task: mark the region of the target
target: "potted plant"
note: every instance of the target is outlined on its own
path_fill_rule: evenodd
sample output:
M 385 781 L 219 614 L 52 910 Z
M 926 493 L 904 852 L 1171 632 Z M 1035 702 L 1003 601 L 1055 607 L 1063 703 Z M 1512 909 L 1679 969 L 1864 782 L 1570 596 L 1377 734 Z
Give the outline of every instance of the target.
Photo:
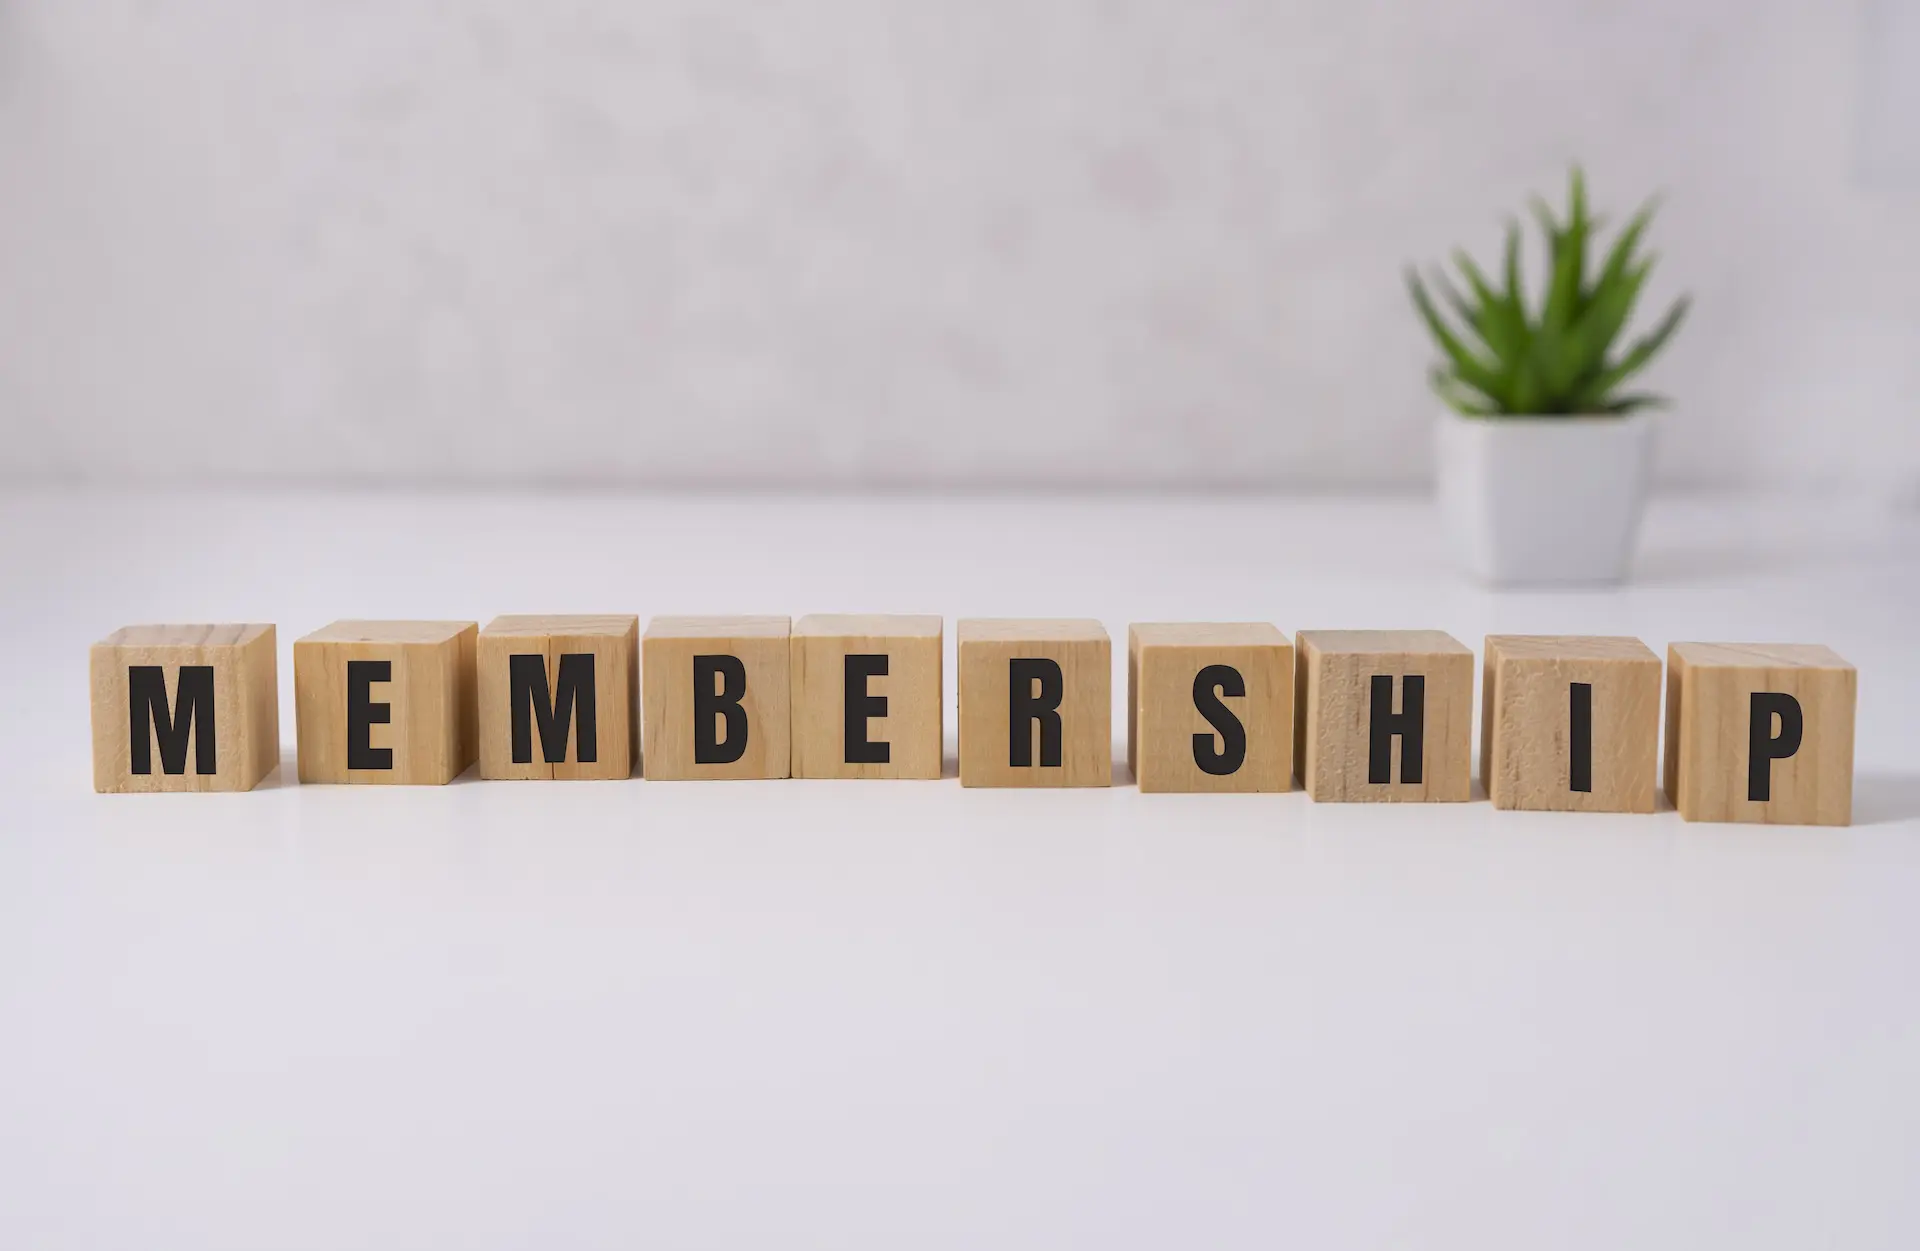
M 1520 225 L 1509 222 L 1499 286 L 1462 250 L 1454 253 L 1464 291 L 1436 267 L 1428 284 L 1411 268 L 1407 275 L 1413 301 L 1444 356 L 1430 373 L 1434 389 L 1447 406 L 1438 429 L 1438 487 L 1442 513 L 1469 571 L 1494 584 L 1617 582 L 1626 573 L 1651 471 L 1652 409 L 1664 404 L 1660 397 L 1624 389 L 1674 335 L 1690 303 L 1681 297 L 1645 336 L 1615 351 L 1656 258 L 1638 251 L 1654 210 L 1648 203 L 1621 231 L 1596 270 L 1587 255 L 1601 224 L 1589 216 L 1583 173 L 1572 170 L 1566 221 L 1536 197 L 1533 207 L 1546 237 L 1548 272 L 1541 296 L 1531 307 L 1522 287 Z

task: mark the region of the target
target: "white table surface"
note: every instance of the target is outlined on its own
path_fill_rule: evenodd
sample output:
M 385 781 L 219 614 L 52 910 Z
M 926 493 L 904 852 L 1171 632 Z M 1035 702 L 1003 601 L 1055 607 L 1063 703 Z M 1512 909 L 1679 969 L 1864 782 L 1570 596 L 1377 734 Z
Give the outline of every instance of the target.
M 1489 594 L 1448 572 L 1429 510 L 1418 501 L 934 498 L 15 493 L 0 498 L 0 653 L 8 664 L 0 752 L 0 1248 L 1133 1247 L 1915 1247 L 1920 1226 L 1920 519 L 1831 504 L 1712 499 L 1656 505 L 1635 583 L 1621 590 Z M 1497 814 L 1488 806 L 1317 806 L 1303 797 L 964 791 L 956 783 L 461 783 L 421 790 L 294 785 L 290 641 L 336 617 L 488 617 L 501 612 L 866 612 L 1099 616 L 1119 641 L 1130 619 L 1271 619 L 1283 628 L 1442 627 L 1474 646 L 1490 631 L 1827 642 L 1861 668 L 1854 828 L 1687 827 L 1676 817 Z M 123 623 L 270 620 L 280 627 L 284 767 L 249 795 L 94 796 L 89 787 L 85 646 Z

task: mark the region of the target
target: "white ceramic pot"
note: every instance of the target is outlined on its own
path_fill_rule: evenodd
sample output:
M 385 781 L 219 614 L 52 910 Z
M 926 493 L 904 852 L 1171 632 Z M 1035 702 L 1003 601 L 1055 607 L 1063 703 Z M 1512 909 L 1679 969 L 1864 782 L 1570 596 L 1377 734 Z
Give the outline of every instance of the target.
M 1635 543 L 1650 474 L 1653 424 L 1649 412 L 1621 416 L 1469 418 L 1447 410 L 1440 418 L 1437 435 L 1439 503 L 1459 557 L 1468 572 L 1487 582 L 1502 585 L 1608 583 L 1624 579 Z

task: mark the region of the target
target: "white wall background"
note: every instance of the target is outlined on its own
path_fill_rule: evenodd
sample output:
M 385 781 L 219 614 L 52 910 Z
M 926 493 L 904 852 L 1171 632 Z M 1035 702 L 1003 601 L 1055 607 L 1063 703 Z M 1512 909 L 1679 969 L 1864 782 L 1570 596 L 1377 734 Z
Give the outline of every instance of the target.
M 1427 472 L 1425 346 L 1405 303 L 1399 267 L 1462 242 L 1491 253 L 1502 217 L 1581 158 L 1615 214 L 1664 189 L 1662 302 L 1684 285 L 1698 297 L 1694 323 L 1650 381 L 1678 397 L 1661 454 L 1669 482 L 1792 483 L 1898 493 L 1920 485 L 1920 172 L 1900 165 L 1920 119 L 1887 115 L 1911 94 L 1887 89 L 1883 31 L 1917 0 L 334 0 L 0 0 L 0 477 L 89 479 L 258 477 L 477 480 L 1387 483 Z

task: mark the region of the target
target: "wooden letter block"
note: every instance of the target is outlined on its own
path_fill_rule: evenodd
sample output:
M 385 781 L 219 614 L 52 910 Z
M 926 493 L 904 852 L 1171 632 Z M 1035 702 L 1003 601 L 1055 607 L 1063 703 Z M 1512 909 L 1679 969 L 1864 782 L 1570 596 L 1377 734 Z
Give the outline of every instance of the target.
M 1074 787 L 1111 785 L 1111 641 L 1099 621 L 962 619 L 958 624 L 960 780 L 967 787 Z
M 1668 653 L 1664 787 L 1675 806 L 1688 821 L 1823 825 L 1849 825 L 1851 818 L 1857 673 L 1853 666 L 1824 646 L 1692 643 L 1672 643 Z
M 90 668 L 94 785 L 102 793 L 250 790 L 279 764 L 279 721 L 275 627 L 269 624 L 135 626 L 122 629 L 90 648 Z
M 943 620 L 937 616 L 850 616 L 816 615 L 804 617 L 795 625 L 791 640 L 793 775 L 802 778 L 886 779 L 891 778 L 939 779 L 943 764 L 942 667 Z
M 655 780 L 781 779 L 791 776 L 790 723 L 790 618 L 783 616 L 657 617 L 650 622 L 643 642 L 644 712 L 644 775 Z
M 1274 792 L 1291 790 L 1294 767 L 1294 648 L 1285 635 L 1270 624 L 1151 624 L 1130 626 L 1128 677 L 1128 760 L 1141 792 Z
M 478 634 L 477 673 L 480 777 L 487 779 L 624 779 L 631 776 L 637 753 L 637 617 L 632 615 L 536 615 L 497 617 Z
M 1657 655 L 1635 638 L 1495 635 L 1486 637 L 1482 685 L 1481 778 L 1494 807 L 1504 809 L 1652 813 L 1657 784 L 1661 663 Z
M 296 641 L 293 648 L 296 702 L 298 769 L 301 783 L 446 784 L 474 762 L 477 751 L 476 622 L 340 621 Z
M 1316 801 L 1459 802 L 1471 798 L 1473 653 L 1444 631 L 1302 631 L 1297 633 L 1295 754 L 1303 786 Z

